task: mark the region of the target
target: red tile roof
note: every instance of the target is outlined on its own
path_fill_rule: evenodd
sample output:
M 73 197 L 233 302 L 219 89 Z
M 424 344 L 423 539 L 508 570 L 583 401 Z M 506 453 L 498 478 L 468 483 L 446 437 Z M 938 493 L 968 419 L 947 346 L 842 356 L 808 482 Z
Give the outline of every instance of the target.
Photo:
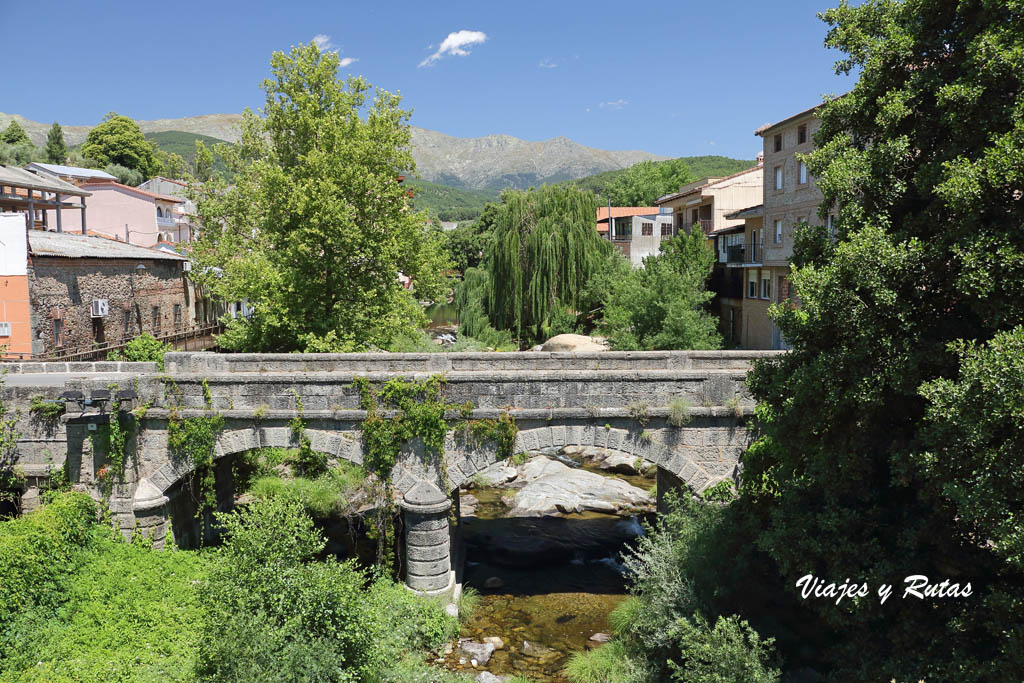
M 642 215 L 659 214 L 659 207 L 618 207 L 612 206 L 610 215 L 614 218 Z M 604 206 L 597 209 L 597 232 L 608 232 L 609 207 Z
M 93 189 L 91 190 L 114 187 L 153 199 L 175 203 L 183 203 L 184 200 L 176 197 L 149 192 L 138 188 L 125 185 L 112 181 L 92 182 L 83 183 L 80 187 L 84 189 Z

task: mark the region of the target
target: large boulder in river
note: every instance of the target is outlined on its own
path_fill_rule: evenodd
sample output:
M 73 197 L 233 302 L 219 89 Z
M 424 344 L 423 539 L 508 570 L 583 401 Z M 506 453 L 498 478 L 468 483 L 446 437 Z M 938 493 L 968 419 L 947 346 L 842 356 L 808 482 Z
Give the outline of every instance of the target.
M 606 345 L 594 338 L 588 336 L 575 334 L 561 334 L 553 337 L 544 343 L 541 350 L 547 352 L 599 352 L 608 350 Z
M 489 487 L 500 486 L 509 482 L 517 478 L 518 472 L 515 468 L 505 464 L 504 462 L 498 462 L 477 473 L 469 482 L 469 487 L 478 486 Z
M 519 469 L 519 480 L 526 481 L 525 486 L 517 491 L 509 515 L 523 517 L 539 516 L 588 511 L 594 511 L 614 514 L 629 511 L 652 509 L 653 501 L 648 493 L 623 481 L 579 469 L 573 469 L 558 461 L 543 456 L 531 459 Z

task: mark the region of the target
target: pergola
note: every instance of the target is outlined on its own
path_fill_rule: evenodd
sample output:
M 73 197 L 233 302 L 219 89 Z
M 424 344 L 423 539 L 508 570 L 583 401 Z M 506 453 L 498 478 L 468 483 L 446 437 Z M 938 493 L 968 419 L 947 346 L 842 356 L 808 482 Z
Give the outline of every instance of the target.
M 65 181 L 53 177 L 40 175 L 25 169 L 0 164 L 0 211 L 10 210 L 26 212 L 26 225 L 31 229 L 36 228 L 35 211 L 42 210 L 42 228 L 47 229 L 47 210 L 55 210 L 56 218 L 56 232 L 62 232 L 62 209 L 79 209 L 81 213 L 81 233 L 86 234 L 86 199 L 91 193 Z M 65 201 L 65 197 L 79 197 L 79 203 Z

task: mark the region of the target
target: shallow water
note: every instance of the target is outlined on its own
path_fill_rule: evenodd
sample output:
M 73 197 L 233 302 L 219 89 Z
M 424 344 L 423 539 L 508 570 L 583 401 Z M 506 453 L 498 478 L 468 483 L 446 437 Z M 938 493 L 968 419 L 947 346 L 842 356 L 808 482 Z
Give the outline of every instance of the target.
M 487 636 L 499 636 L 505 643 L 505 649 L 496 652 L 486 667 L 476 668 L 498 674 L 521 674 L 537 681 L 565 681 L 562 671 L 572 653 L 599 646 L 588 639 L 596 633 L 609 633 L 608 614 L 626 598 L 626 580 L 620 560 L 622 549 L 643 531 L 638 519 L 591 512 L 553 517 L 527 518 L 504 518 L 508 508 L 500 499 L 514 492 L 504 488 L 477 488 L 469 492 L 480 501 L 474 516 L 463 515 L 463 535 L 466 551 L 464 585 L 481 593 L 480 605 L 462 628 L 461 636 L 478 641 Z M 471 661 L 457 650 L 444 658 L 446 669 L 472 670 Z M 492 589 L 483 588 L 486 581 L 495 576 L 503 585 Z

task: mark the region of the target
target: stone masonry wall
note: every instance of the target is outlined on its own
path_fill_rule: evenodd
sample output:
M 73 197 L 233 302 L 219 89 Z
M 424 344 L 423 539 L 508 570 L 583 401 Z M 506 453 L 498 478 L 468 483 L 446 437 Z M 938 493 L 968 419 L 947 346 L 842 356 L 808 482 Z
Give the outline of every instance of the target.
M 174 328 L 174 305 L 180 305 L 180 325 L 187 325 L 193 319 L 192 305 L 179 261 L 152 259 L 108 259 L 41 257 L 32 257 L 28 272 L 32 319 L 32 342 L 34 355 L 54 350 L 53 320 L 55 316 L 63 320 L 63 344 L 65 348 L 87 346 L 94 342 L 117 340 L 124 337 L 126 316 L 131 332 L 138 329 L 137 315 L 132 303 L 137 302 L 140 307 L 142 331 L 154 333 L 152 307 L 159 307 L 159 329 L 166 331 Z M 91 318 L 91 304 L 94 299 L 107 299 L 110 313 L 104 318 Z M 143 272 L 135 269 L 140 263 L 147 267 Z

